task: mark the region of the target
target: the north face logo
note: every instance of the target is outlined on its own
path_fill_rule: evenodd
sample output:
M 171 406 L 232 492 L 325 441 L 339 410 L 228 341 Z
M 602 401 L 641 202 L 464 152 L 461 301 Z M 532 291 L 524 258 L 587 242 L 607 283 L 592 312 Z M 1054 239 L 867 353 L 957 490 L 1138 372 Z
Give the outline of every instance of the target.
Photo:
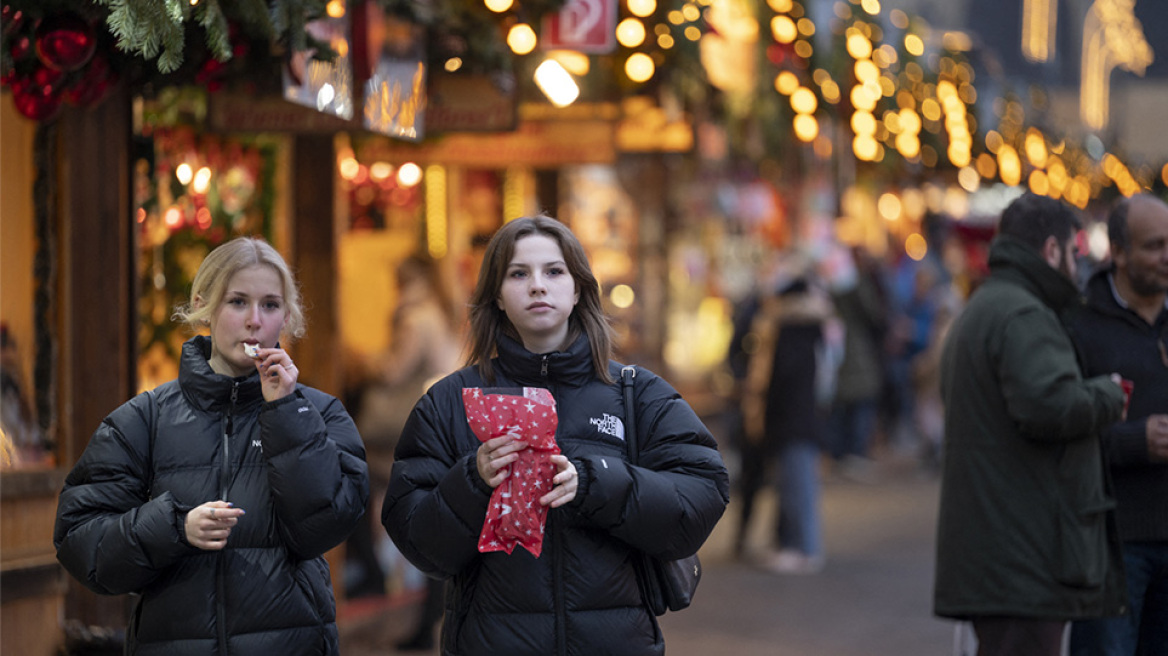
M 599 432 L 613 436 L 623 440 L 624 438 L 624 429 L 622 420 L 620 418 L 604 413 L 601 418 L 591 418 L 590 423 L 597 427 Z

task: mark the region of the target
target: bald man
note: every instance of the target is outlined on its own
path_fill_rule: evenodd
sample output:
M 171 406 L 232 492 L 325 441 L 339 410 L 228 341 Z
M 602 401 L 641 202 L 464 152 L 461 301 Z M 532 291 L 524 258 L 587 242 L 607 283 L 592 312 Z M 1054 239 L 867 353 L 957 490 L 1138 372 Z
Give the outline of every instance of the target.
M 1134 383 L 1126 418 L 1103 432 L 1103 442 L 1111 472 L 1117 506 L 1116 518 L 1122 543 L 1129 601 L 1126 616 L 1073 623 L 1071 645 L 1071 656 L 1168 655 L 1168 204 L 1152 195 L 1139 195 L 1119 201 L 1109 216 L 1108 226 L 1112 255 L 1110 264 L 1094 274 L 1087 284 L 1087 308 L 1071 320 L 1072 335 L 1083 365 L 1083 376 L 1115 372 Z

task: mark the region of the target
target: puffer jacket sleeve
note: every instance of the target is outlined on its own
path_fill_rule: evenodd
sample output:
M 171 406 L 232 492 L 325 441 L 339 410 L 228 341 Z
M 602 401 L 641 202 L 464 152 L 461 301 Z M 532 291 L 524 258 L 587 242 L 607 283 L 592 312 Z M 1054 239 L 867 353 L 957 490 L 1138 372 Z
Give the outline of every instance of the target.
M 638 367 L 634 399 L 640 451 L 637 467 L 595 454 L 579 458 L 585 471 L 579 472 L 581 500 L 578 509 L 582 516 L 619 539 L 652 555 L 667 559 L 681 558 L 697 552 L 723 514 L 729 499 L 729 477 L 712 435 L 679 393 L 663 379 Z
M 69 573 L 91 590 L 101 594 L 121 594 L 139 591 L 177 560 L 194 550 L 181 539 L 178 523 L 181 512 L 169 491 L 150 500 L 151 470 L 151 422 L 153 415 L 152 398 L 145 392 L 123 405 L 106 417 L 92 436 L 80 459 L 68 475 L 59 497 L 54 533 L 57 558 Z
M 429 576 L 442 578 L 456 575 L 478 556 L 477 543 L 492 491 L 477 474 L 474 444 L 464 449 L 457 448 L 457 438 L 452 432 L 453 417 L 460 417 L 460 409 L 442 402 L 458 396 L 451 390 L 451 378 L 439 383 L 419 400 L 405 426 L 395 453 L 395 460 L 380 519 L 394 543 L 408 560 Z
M 995 364 L 1009 414 L 1028 438 L 1040 440 L 1078 440 L 1094 435 L 1121 416 L 1123 397 L 1121 388 L 1106 377 L 1082 378 L 1069 336 L 1053 313 L 1036 307 L 1020 309 L 1004 322 L 1001 334 L 991 337 L 992 344 L 986 344 L 990 353 L 996 352 Z
M 298 391 L 274 402 L 264 404 L 260 417 L 261 437 L 278 529 L 288 549 L 300 559 L 317 557 L 345 540 L 363 515 L 368 500 L 369 484 L 363 445 L 352 419 L 337 399 L 311 388 L 301 387 Z

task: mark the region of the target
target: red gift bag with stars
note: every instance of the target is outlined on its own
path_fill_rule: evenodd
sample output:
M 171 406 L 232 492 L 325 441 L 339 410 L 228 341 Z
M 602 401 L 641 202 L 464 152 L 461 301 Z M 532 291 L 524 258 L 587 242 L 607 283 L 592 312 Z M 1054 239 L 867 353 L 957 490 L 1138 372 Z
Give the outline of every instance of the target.
M 554 399 L 547 389 L 526 387 L 521 389 L 462 388 L 462 396 L 468 422 L 475 435 L 482 442 L 509 434 L 519 435 L 529 446 L 517 453 L 518 459 L 510 465 L 510 473 L 493 492 L 478 543 L 479 552 L 504 551 L 509 554 L 519 545 L 538 558 L 541 553 L 547 508 L 539 503 L 539 498 L 552 489 L 556 468 L 549 458 L 561 452 L 554 439 L 558 421 Z

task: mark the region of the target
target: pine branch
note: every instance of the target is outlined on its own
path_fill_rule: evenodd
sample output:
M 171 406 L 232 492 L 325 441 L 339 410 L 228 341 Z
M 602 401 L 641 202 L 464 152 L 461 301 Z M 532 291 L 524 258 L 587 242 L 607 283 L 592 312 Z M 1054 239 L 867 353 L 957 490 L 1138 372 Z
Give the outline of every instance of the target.
M 206 34 L 206 45 L 216 59 L 220 61 L 228 61 L 233 55 L 232 47 L 229 36 L 229 29 L 227 19 L 219 5 L 218 0 L 202 0 L 195 10 L 195 15 Z
M 111 9 L 107 20 L 111 33 L 117 38 L 119 50 L 136 53 L 147 59 L 158 57 L 158 69 L 165 74 L 177 69 L 183 60 L 184 12 L 181 0 L 170 0 L 160 3 L 155 0 L 94 0 L 99 4 Z

